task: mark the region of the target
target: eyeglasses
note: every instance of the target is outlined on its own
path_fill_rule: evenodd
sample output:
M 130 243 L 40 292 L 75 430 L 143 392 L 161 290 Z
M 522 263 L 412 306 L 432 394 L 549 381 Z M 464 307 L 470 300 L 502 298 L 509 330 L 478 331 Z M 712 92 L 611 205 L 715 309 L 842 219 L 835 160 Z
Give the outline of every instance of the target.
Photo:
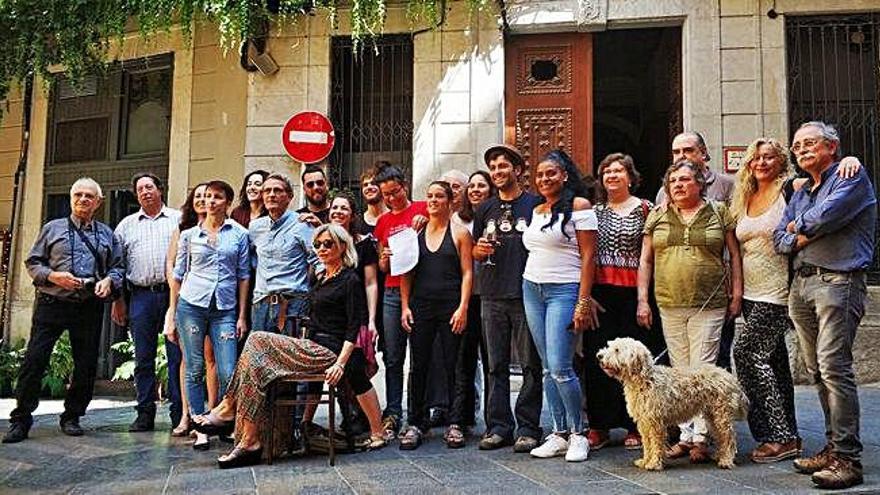
M 398 195 L 404 190 L 403 187 L 398 186 L 395 190 L 386 192 L 382 192 L 382 196 L 385 198 L 390 198 Z
M 794 143 L 789 150 L 796 155 L 801 149 L 811 149 L 815 147 L 819 143 L 824 139 L 818 138 L 809 138 L 802 141 Z
M 309 181 L 305 183 L 305 187 L 310 189 L 314 187 L 321 187 L 325 186 L 326 183 L 324 179 L 317 179 L 319 180 Z
M 336 246 L 336 243 L 332 240 L 327 240 L 321 241 L 317 240 L 313 242 L 313 246 L 315 250 L 321 249 L 322 247 L 325 249 L 330 249 Z

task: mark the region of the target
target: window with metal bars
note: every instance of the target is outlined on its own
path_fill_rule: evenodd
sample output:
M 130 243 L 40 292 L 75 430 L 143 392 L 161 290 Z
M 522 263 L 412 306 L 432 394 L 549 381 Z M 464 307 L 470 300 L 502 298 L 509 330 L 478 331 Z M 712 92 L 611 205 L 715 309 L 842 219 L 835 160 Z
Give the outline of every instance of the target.
M 880 105 L 880 13 L 847 15 L 786 16 L 786 35 L 789 126 L 792 132 L 802 123 L 813 120 L 820 120 L 834 125 L 840 133 L 842 153 L 857 156 L 867 168 L 876 189 L 880 178 L 880 125 L 878 119 Z M 874 263 L 869 272 L 869 280 L 875 284 L 880 282 L 880 258 L 875 251 Z
M 413 46 L 410 35 L 385 35 L 359 48 L 355 48 L 350 37 L 334 37 L 332 41 L 331 96 L 331 118 L 336 131 L 336 145 L 330 157 L 329 173 L 332 188 L 359 191 L 359 178 L 363 170 L 379 160 L 386 160 L 404 169 L 411 179 L 413 123 Z

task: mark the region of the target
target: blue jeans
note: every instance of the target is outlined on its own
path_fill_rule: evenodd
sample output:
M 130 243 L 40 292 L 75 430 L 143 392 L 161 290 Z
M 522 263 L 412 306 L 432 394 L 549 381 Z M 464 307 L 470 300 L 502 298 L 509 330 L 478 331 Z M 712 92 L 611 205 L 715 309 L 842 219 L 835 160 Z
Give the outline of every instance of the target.
M 224 395 L 236 365 L 237 351 L 236 327 L 237 309 L 218 310 L 213 299 L 209 308 L 203 308 L 190 304 L 180 297 L 176 315 L 178 332 L 186 357 L 186 367 L 185 382 L 191 415 L 199 415 L 205 412 L 205 394 L 204 381 L 205 377 L 204 342 L 206 335 L 210 337 L 216 362 L 219 385 L 219 398 Z
M 529 328 L 542 363 L 545 396 L 554 422 L 554 431 L 579 433 L 583 430 L 584 422 L 581 407 L 581 389 L 579 380 L 573 368 L 573 360 L 578 336 L 570 329 L 578 297 L 579 283 L 550 283 L 538 284 L 523 279 L 523 303 Z
M 789 314 L 795 326 L 807 371 L 814 377 L 825 418 L 826 437 L 835 454 L 858 460 L 862 450 L 859 431 L 860 414 L 858 394 L 853 367 L 853 345 L 859 324 L 863 316 L 866 297 L 866 274 L 862 272 L 846 273 L 824 273 L 805 277 L 798 274 L 792 284 L 789 296 Z
M 402 416 L 403 376 L 403 368 L 406 355 L 408 334 L 404 331 L 400 323 L 401 309 L 400 289 L 396 288 L 385 288 L 383 307 L 383 313 L 385 344 L 383 355 L 383 360 L 385 367 L 386 395 L 386 408 L 382 416 Z
M 135 367 L 134 378 L 137 394 L 137 411 L 155 414 L 156 386 L 156 374 L 155 361 L 158 343 L 158 336 L 163 327 L 165 313 L 168 307 L 168 291 L 154 292 L 134 287 L 129 302 L 130 330 L 134 346 Z M 180 383 L 178 379 L 181 360 L 181 350 L 177 344 L 166 340 L 165 345 L 168 367 L 168 394 L 171 402 L 170 415 L 174 424 L 178 423 L 182 412 Z
M 307 316 L 309 312 L 308 297 L 306 293 L 289 298 L 287 301 L 285 328 L 281 329 L 277 327 L 280 304 L 270 304 L 269 297 L 264 298 L 252 305 L 251 314 L 251 331 L 267 331 L 275 333 L 280 333 L 287 336 L 294 336 L 299 337 L 297 325 L 301 318 Z

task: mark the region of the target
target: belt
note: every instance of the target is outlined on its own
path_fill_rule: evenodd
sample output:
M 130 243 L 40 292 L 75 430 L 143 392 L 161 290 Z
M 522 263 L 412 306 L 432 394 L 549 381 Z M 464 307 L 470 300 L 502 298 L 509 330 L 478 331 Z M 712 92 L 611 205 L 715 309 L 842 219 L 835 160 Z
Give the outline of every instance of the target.
M 260 302 L 266 301 L 265 302 L 271 305 L 276 305 L 284 303 L 292 299 L 304 299 L 309 295 L 306 293 L 289 293 L 275 292 L 269 294 L 263 298 Z
M 852 273 L 859 272 L 859 270 L 855 271 L 848 271 L 834 270 L 812 265 L 804 264 L 797 268 L 796 271 L 798 275 L 804 278 L 810 277 L 815 275 L 828 274 L 826 273 L 835 274 L 848 274 Z
M 158 284 L 145 286 L 133 284 L 129 284 L 129 288 L 133 291 L 136 290 L 153 292 L 157 293 L 161 292 L 165 292 L 169 290 L 169 286 L 165 283 Z

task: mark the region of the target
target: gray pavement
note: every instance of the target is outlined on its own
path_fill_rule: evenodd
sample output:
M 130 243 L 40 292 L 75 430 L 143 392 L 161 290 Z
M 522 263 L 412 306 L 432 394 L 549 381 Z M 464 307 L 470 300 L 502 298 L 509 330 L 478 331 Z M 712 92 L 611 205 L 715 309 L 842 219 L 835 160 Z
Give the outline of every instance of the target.
M 57 401 L 43 403 L 30 439 L 18 445 L 0 445 L 0 493 L 300 493 L 319 494 L 342 493 L 597 493 L 601 494 L 682 493 L 811 493 L 809 477 L 793 473 L 789 461 L 766 466 L 748 462 L 746 455 L 755 445 L 744 422 L 738 423 L 739 443 L 738 468 L 726 472 L 711 465 L 693 466 L 685 460 L 675 461 L 661 473 L 639 471 L 631 463 L 639 454 L 616 446 L 592 452 L 587 463 L 570 464 L 561 459 L 540 460 L 505 449 L 491 452 L 478 451 L 475 436 L 463 450 L 448 450 L 443 446 L 439 428 L 417 451 L 401 452 L 396 444 L 379 451 L 338 456 L 336 467 L 330 467 L 325 456 L 278 460 L 274 465 L 223 471 L 216 469 L 215 458 L 230 446 L 215 442 L 209 452 L 193 451 L 186 440 L 169 437 L 167 418 L 157 424 L 159 432 L 128 434 L 127 425 L 134 418 L 130 402 L 98 400 L 83 421 L 87 436 L 79 438 L 66 437 L 58 431 L 56 414 L 60 408 Z M 860 388 L 866 483 L 851 492 L 880 493 L 880 388 L 868 386 Z M 813 452 L 823 446 L 823 418 L 812 387 L 797 387 L 798 421 L 807 451 Z M 11 401 L 1 400 L 0 417 L 8 417 Z M 621 442 L 623 432 L 618 430 L 614 438 Z

